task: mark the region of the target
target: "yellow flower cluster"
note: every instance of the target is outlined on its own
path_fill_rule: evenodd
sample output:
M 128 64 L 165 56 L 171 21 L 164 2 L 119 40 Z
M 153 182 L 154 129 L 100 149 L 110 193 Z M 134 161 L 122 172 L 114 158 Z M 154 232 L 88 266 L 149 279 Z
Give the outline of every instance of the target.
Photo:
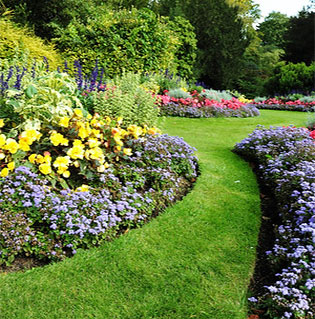
M 242 96 L 238 97 L 238 100 L 242 103 L 251 103 L 252 101 L 246 98 L 244 97 L 246 96 L 240 95 Z
M 120 127 L 123 119 L 119 117 L 115 121 L 108 117 L 102 118 L 97 114 L 84 116 L 82 109 L 74 109 L 74 115 L 71 117 L 64 117 L 60 118 L 58 123 L 59 127 L 56 127 L 52 130 L 46 127 L 42 127 L 40 132 L 34 129 L 29 129 L 24 131 L 18 136 L 18 140 L 11 138 L 7 138 L 4 134 L 0 134 L 0 163 L 1 167 L 0 176 L 4 177 L 14 170 L 16 164 L 13 159 L 16 153 L 20 150 L 23 152 L 18 157 L 21 164 L 27 160 L 32 164 L 38 168 L 39 172 L 45 175 L 49 175 L 54 178 L 61 176 L 68 179 L 73 171 L 77 168 L 94 170 L 98 172 L 103 172 L 110 166 L 109 162 L 114 160 L 118 161 L 121 156 L 132 156 L 132 149 L 125 146 L 127 141 L 131 139 L 137 139 L 146 135 L 160 133 L 160 131 L 156 128 L 141 127 L 136 125 L 130 125 L 126 130 Z M 0 118 L 0 128 L 4 126 L 4 121 Z M 41 144 L 36 143 L 34 147 L 29 147 L 38 140 Z M 48 143 L 49 152 L 42 148 L 47 147 Z M 88 189 L 83 185 L 81 191 Z
M 15 169 L 15 163 L 13 159 L 14 154 L 15 154 L 20 150 L 26 152 L 30 151 L 30 147 L 35 141 L 39 141 L 42 135 L 41 133 L 34 129 L 29 129 L 22 132 L 18 138 L 18 142 L 13 138 L 7 138 L 4 134 L 0 134 L 0 163 L 1 167 L 0 176 L 5 178 L 9 173 Z M 4 127 L 4 121 L 2 118 L 0 121 L 0 128 Z

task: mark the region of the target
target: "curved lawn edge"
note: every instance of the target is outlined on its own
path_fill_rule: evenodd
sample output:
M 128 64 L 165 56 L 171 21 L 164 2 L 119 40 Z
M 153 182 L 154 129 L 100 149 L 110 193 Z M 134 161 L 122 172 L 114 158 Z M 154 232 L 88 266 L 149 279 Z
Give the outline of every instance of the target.
M 121 237 L 96 249 L 81 251 L 73 258 L 60 263 L 22 273 L 0 275 L 0 318 L 146 318 L 225 318 L 245 319 L 247 311 L 247 288 L 254 268 L 255 250 L 260 222 L 259 193 L 255 177 L 247 163 L 231 152 L 232 147 L 254 129 L 257 124 L 272 125 L 303 124 L 307 114 L 292 112 L 263 111 L 261 118 L 233 119 L 204 119 L 168 118 L 163 121 L 164 131 L 169 134 L 183 136 L 186 142 L 198 149 L 201 173 L 194 188 L 183 200 L 167 210 L 161 215 L 141 229 L 136 229 Z

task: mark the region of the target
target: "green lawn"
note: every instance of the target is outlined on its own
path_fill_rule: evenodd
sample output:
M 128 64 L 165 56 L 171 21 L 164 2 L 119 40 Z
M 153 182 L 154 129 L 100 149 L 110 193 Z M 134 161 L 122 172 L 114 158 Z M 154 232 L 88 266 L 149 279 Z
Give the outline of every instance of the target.
M 307 118 L 307 114 L 296 112 L 272 111 L 262 111 L 262 116 L 258 118 L 238 119 L 202 119 L 168 118 L 161 121 L 161 128 L 168 134 L 182 136 L 189 143 L 198 149 L 197 154 L 200 160 L 201 174 L 194 188 L 184 199 L 142 228 L 133 230 L 116 240 L 106 243 L 102 247 L 85 251 L 79 251 L 76 256 L 63 262 L 32 270 L 24 273 L 0 274 L 0 319 L 12 319 L 89 318 L 124 319 L 177 318 L 242 319 L 246 318 L 246 297 L 247 287 L 254 267 L 255 249 L 260 222 L 259 193 L 255 178 L 247 163 L 230 151 L 235 143 L 241 140 L 259 124 L 268 125 L 303 125 Z

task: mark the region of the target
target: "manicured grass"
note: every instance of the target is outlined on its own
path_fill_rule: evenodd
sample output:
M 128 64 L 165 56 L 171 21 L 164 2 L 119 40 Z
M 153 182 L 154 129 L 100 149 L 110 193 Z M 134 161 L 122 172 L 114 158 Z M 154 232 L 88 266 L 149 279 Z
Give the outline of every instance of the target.
M 242 139 L 255 128 L 256 124 L 271 125 L 303 125 L 307 117 L 306 113 L 277 111 L 262 111 L 262 116 L 258 118 L 238 119 L 202 119 L 168 118 L 161 121 L 162 129 L 172 135 L 183 136 L 187 142 L 196 147 L 201 167 L 201 174 L 194 188 L 184 199 L 142 228 L 133 230 L 121 237 L 100 247 L 86 251 L 79 251 L 76 256 L 63 262 L 32 270 L 24 273 L 0 274 L 0 319 L 98 318 L 115 319 L 157 318 L 184 319 L 189 318 L 230 319 L 246 319 L 246 297 L 247 287 L 254 267 L 255 249 L 260 222 L 259 193 L 255 178 L 248 164 L 230 151 L 235 143 Z

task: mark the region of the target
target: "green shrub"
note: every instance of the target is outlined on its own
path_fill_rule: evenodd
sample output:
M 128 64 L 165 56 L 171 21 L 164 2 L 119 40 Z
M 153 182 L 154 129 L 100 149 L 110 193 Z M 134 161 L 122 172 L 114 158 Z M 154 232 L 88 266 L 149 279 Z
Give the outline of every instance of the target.
M 49 44 L 45 44 L 43 40 L 38 37 L 33 35 L 31 31 L 25 27 L 19 27 L 17 26 L 9 20 L 4 18 L 0 18 L 0 65 L 6 64 L 9 65 L 21 65 L 25 66 L 30 60 L 31 64 L 35 58 L 39 61 L 43 60 L 43 57 L 46 57 L 51 68 L 52 69 L 56 70 L 62 61 L 61 56 L 58 54 L 53 45 Z
M 176 47 L 180 42 L 166 24 L 150 10 L 138 10 L 134 9 L 130 11 L 125 10 L 117 11 L 99 12 L 101 13 L 89 17 L 86 25 L 81 23 L 79 19 L 73 19 L 66 29 L 54 40 L 60 50 L 61 49 L 68 58 L 74 60 L 78 59 L 83 64 L 84 69 L 91 70 L 95 63 L 98 58 L 100 67 L 104 68 L 107 78 L 112 78 L 117 75 L 121 74 L 123 70 L 133 72 L 144 71 L 157 71 L 161 69 L 165 69 L 176 70 L 176 63 L 175 59 Z
M 94 111 L 103 116 L 107 116 L 115 118 L 122 117 L 123 119 L 123 124 L 127 126 L 133 124 L 150 126 L 155 125 L 158 117 L 159 111 L 158 107 L 155 104 L 155 99 L 150 92 L 141 86 L 141 76 L 138 74 L 126 73 L 119 77 L 118 76 L 112 81 L 108 83 L 105 92 L 92 92 L 94 104 L 93 102 Z
M 185 91 L 181 88 L 176 88 L 178 89 L 171 89 L 168 93 L 169 96 L 176 98 L 182 98 L 186 99 L 187 98 L 191 98 L 191 96 L 189 92 Z
M 178 23 L 171 21 L 167 18 L 158 16 L 148 9 L 136 10 L 105 11 L 104 9 L 88 17 L 85 24 L 80 19 L 74 18 L 65 29 L 61 30 L 60 34 L 54 40 L 58 48 L 64 53 L 68 60 L 80 60 L 85 70 L 91 70 L 97 58 L 100 68 L 104 68 L 106 77 L 111 78 L 124 72 L 157 72 L 168 69 L 172 74 L 178 71 L 181 76 L 191 76 L 195 58 L 196 42 L 192 28 L 188 21 L 181 18 L 177 18 Z
M 266 84 L 266 89 L 270 95 L 282 94 L 284 95 L 289 93 L 294 90 L 299 91 L 305 93 L 311 92 L 314 88 L 315 62 L 308 66 L 304 62 L 295 64 L 291 63 L 286 64 L 285 62 L 281 62 L 275 67 L 274 71 L 274 75 L 270 78 Z
M 186 80 L 166 70 L 165 72 L 161 72 L 155 73 L 157 72 L 146 73 L 143 77 L 142 75 L 141 82 L 142 82 L 144 86 L 149 86 L 153 84 L 154 82 L 159 88 L 159 92 L 155 92 L 162 94 L 164 90 L 171 90 L 179 88 L 184 88 L 188 90 L 188 86 Z
M 311 95 L 313 96 L 304 96 L 299 99 L 300 101 L 306 103 L 310 103 L 315 101 L 315 95 Z
M 210 90 L 206 89 L 200 94 L 207 99 L 211 100 L 215 100 L 219 102 L 221 102 L 221 99 L 230 100 L 231 100 L 233 96 L 229 93 L 225 91 L 219 91 L 211 89 Z

